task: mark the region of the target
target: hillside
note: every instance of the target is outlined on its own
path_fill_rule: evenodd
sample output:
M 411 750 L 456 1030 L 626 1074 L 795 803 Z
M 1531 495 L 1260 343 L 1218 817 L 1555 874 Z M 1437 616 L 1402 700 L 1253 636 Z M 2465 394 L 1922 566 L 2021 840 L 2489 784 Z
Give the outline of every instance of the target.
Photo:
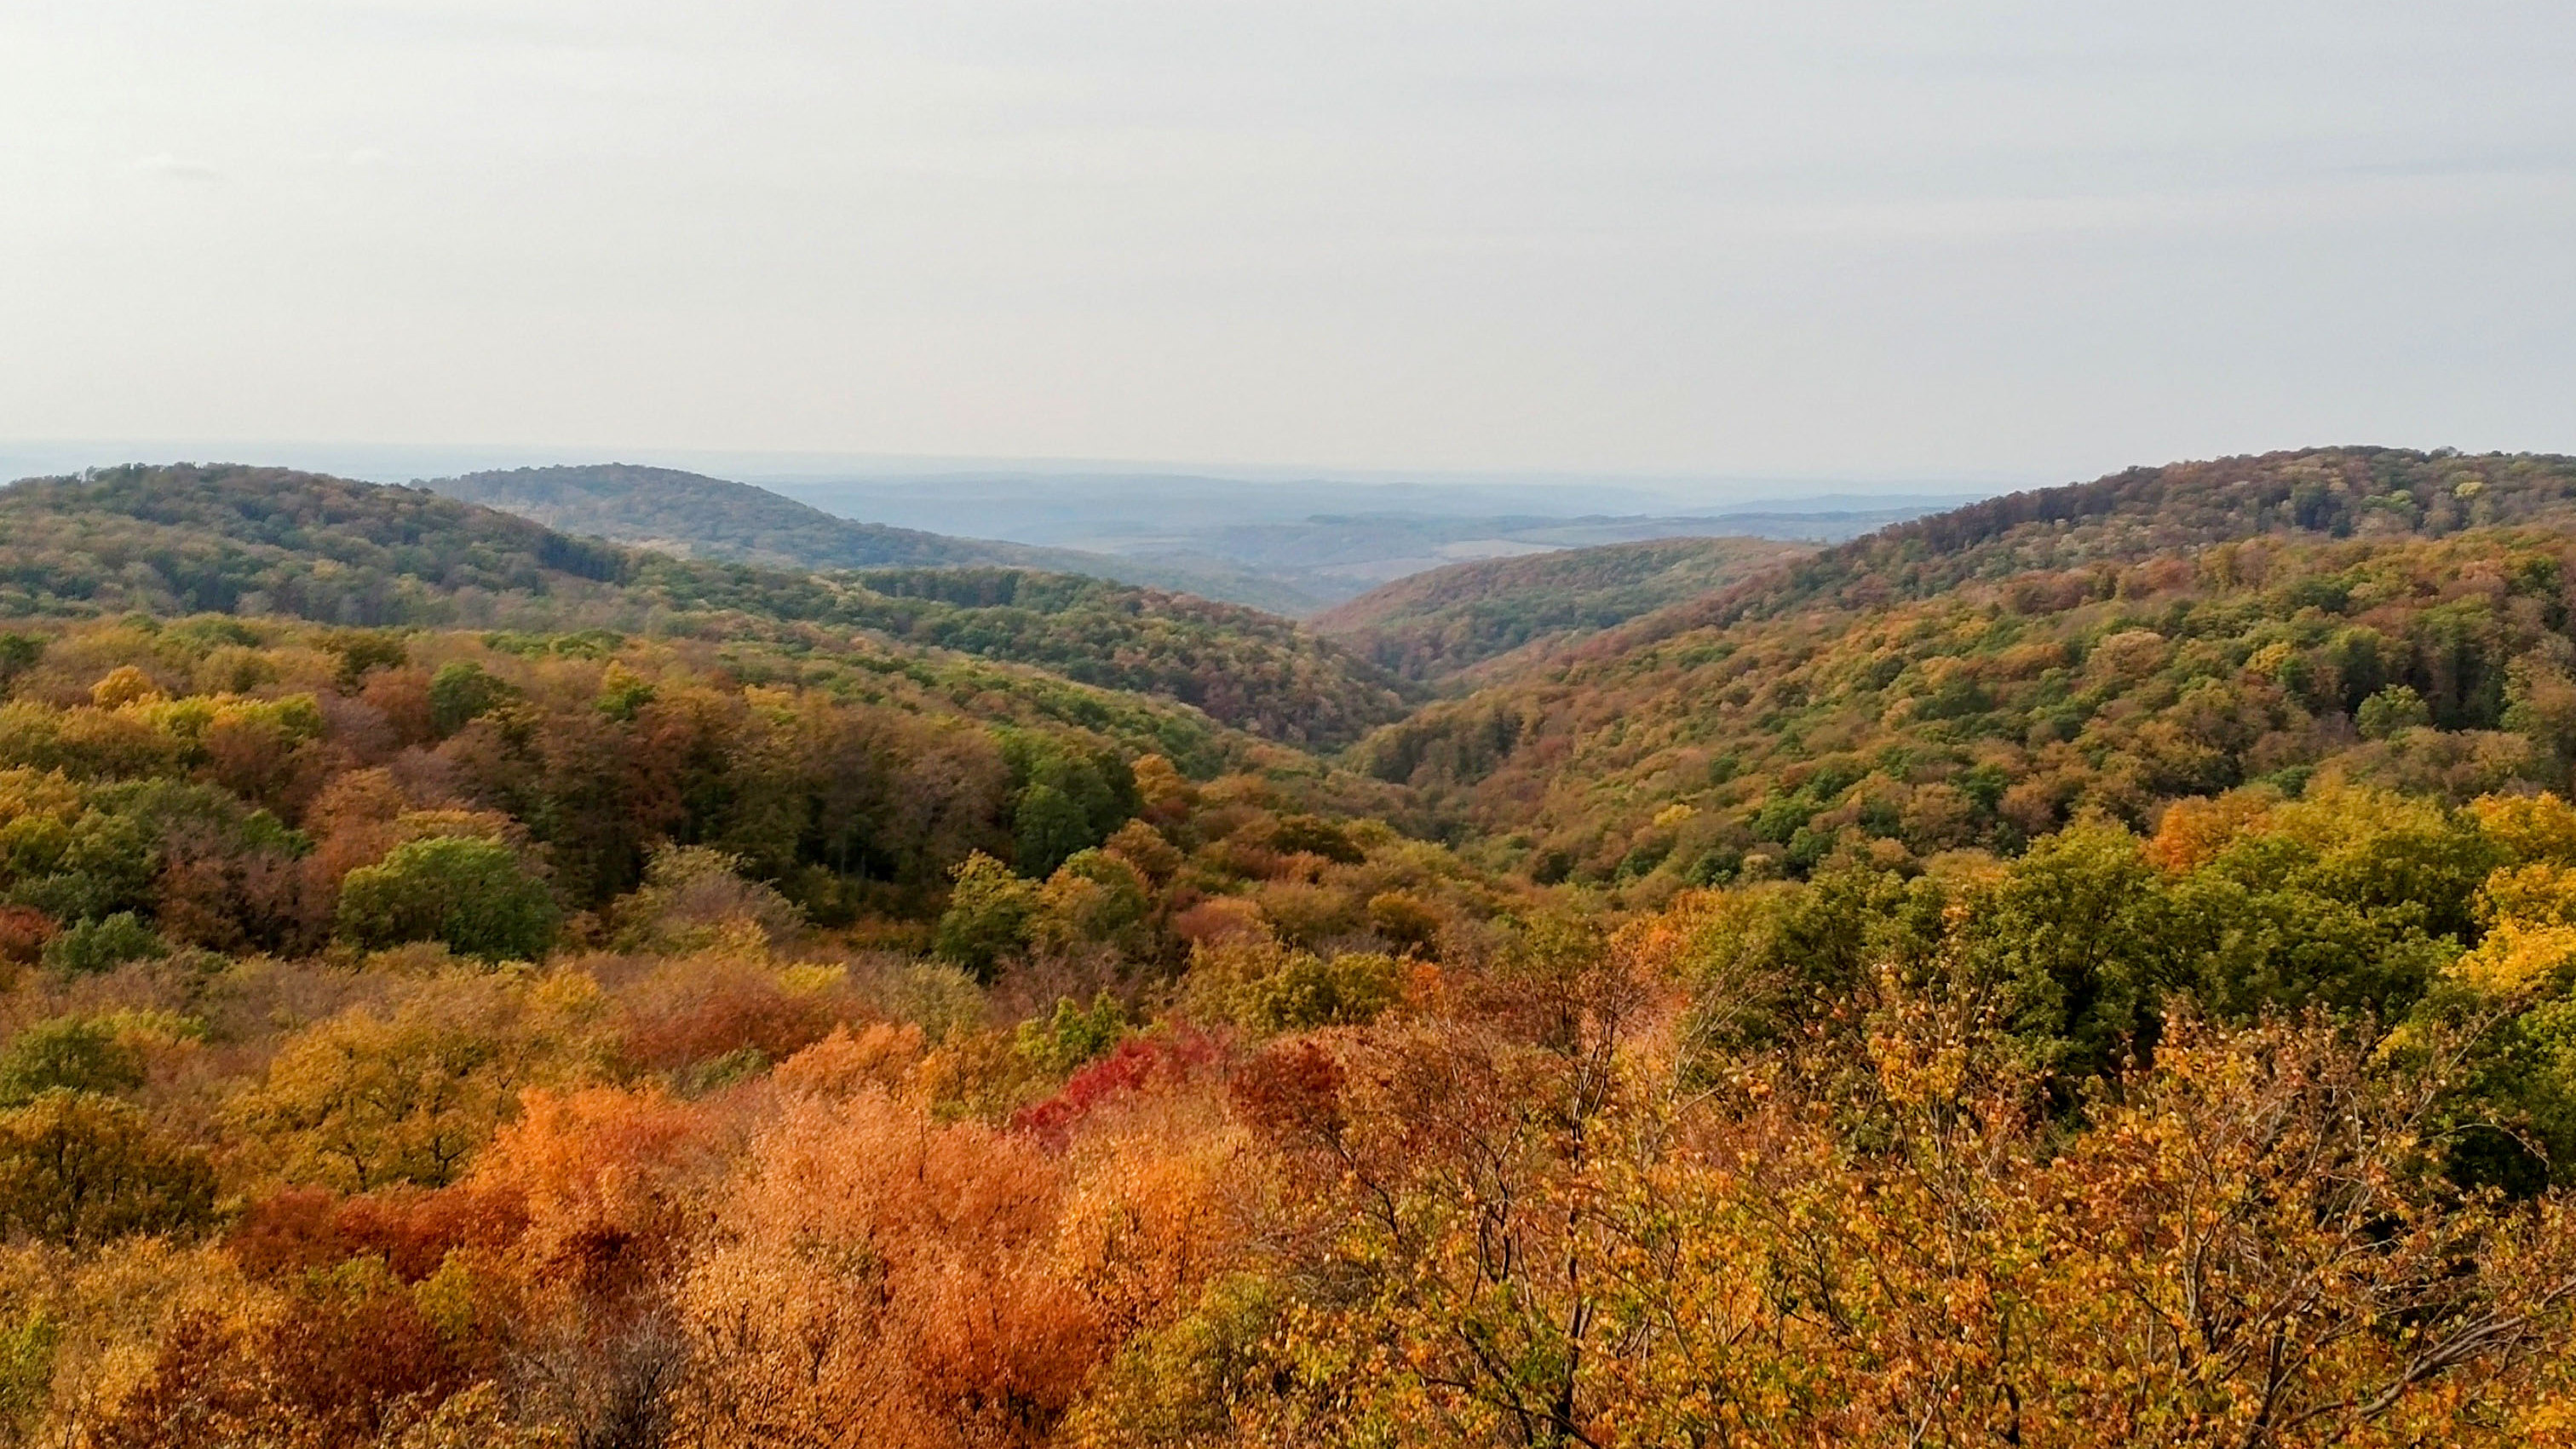
M 1931 596 L 1959 585 L 2258 538 L 2362 538 L 2439 537 L 2466 529 L 2525 523 L 2560 523 L 2576 515 L 2576 478 L 2567 459 L 2550 455 L 2465 455 L 2378 448 L 2328 448 L 2129 469 L 2094 481 L 2012 494 L 1888 527 L 1821 552 L 1777 579 L 1762 581 L 1669 616 L 1668 625 L 1780 612 L 1820 602 L 1857 606 Z
M 424 481 L 418 485 L 435 493 L 516 514 L 567 534 L 589 536 L 686 556 L 798 570 L 840 570 L 890 566 L 939 567 L 1004 566 L 1089 575 L 1291 613 L 1311 606 L 1306 594 L 1214 560 L 1200 566 L 1174 560 L 1147 560 L 927 532 L 847 519 L 760 487 L 681 471 L 622 463 L 492 471 Z
M 417 485 L 435 493 L 515 514 L 567 534 L 584 535 L 681 554 L 804 570 L 904 565 L 944 566 L 1024 563 L 1026 551 L 1017 547 L 844 519 L 751 485 L 676 470 L 623 464 L 523 468 L 428 480 Z
M 1367 670 L 1281 620 L 1089 579 L 973 566 L 799 574 L 582 542 L 453 499 L 261 469 L 124 469 L 0 492 L 0 1321 L 0 1442 L 147 1449 L 738 1449 L 767 1444 L 1071 1449 L 1912 1444 L 2526 1445 L 2564 1443 L 2576 1365 L 2576 807 L 2557 794 L 2576 762 L 2576 536 L 2555 524 L 2570 460 L 2415 458 L 2427 486 L 2507 515 L 2434 528 L 2118 541 L 2222 501 L 2179 482 L 2137 509 L 1924 533 L 1795 578 L 1796 563 L 1561 645 L 1520 676 L 1377 733 L 1356 751 L 1394 785 L 1075 673 L 1183 692 L 1218 677 L 1255 686 L 1238 708 L 1323 720 Z M 1655 549 L 1552 560 L 1548 597 L 1611 600 L 1709 557 Z M 1408 595 L 1418 617 L 1511 628 L 1488 574 Z M 2303 454 L 2199 470 L 2233 488 L 2336 464 Z
M 1675 884 L 1809 870 L 1834 855 L 1918 860 L 1966 845 L 2008 851 L 2089 811 L 2143 825 L 2164 801 L 2263 781 L 2292 796 L 2315 778 L 2349 778 L 2457 798 L 2496 788 L 2565 787 L 2576 744 L 2576 686 L 2566 629 L 2576 562 L 2576 459 L 2333 449 L 2143 469 L 1904 524 L 1578 643 L 1539 669 L 1383 729 L 1356 752 L 1364 767 L 1432 794 L 1544 876 Z
M 1806 546 L 1748 538 L 1672 538 L 1454 565 L 1398 580 L 1313 618 L 1309 626 L 1402 677 L 1425 682 L 1441 680 L 1524 646 L 1608 628 L 1687 599 L 1718 591 L 1763 567 L 1806 555 Z
M 911 649 L 936 648 L 1001 662 L 1078 671 L 1084 685 L 1178 700 L 1225 724 L 1296 745 L 1341 744 L 1406 708 L 1392 680 L 1284 620 L 1239 607 L 1092 580 L 1005 571 L 974 572 L 948 586 L 925 574 L 869 576 L 826 576 L 699 560 L 578 540 L 506 513 L 413 490 L 272 469 L 182 466 L 99 470 L 80 478 L 26 480 L 0 492 L 0 615 L 86 615 L 126 611 L 276 614 L 352 626 L 467 626 L 524 630 L 609 629 L 804 640 L 812 628 L 868 630 Z

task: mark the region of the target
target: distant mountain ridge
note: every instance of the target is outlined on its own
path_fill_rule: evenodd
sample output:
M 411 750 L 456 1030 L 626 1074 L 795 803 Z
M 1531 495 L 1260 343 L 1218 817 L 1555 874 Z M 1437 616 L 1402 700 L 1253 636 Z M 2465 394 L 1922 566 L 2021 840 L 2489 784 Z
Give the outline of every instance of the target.
M 892 567 L 1013 567 L 1092 576 L 1293 614 L 1313 603 L 1303 595 L 1222 565 L 1209 568 L 921 531 L 846 518 L 754 485 L 667 468 L 611 463 L 497 470 L 420 481 L 415 487 L 533 519 L 549 528 L 677 554 L 804 570 Z
M 842 518 L 752 485 L 677 470 L 621 463 L 498 470 L 421 481 L 416 487 L 524 517 L 554 529 L 679 553 L 799 569 L 1023 564 L 1032 551 L 1020 546 L 963 538 Z
M 1708 619 L 1739 611 L 1765 615 L 1825 600 L 1857 605 L 1938 594 L 1965 582 L 2264 537 L 2436 537 L 2464 529 L 2576 519 L 2576 459 L 2552 454 L 2464 454 L 2374 447 L 2330 447 L 2131 468 L 2091 481 L 2017 492 L 1895 524 L 1820 552 L 1776 579 L 1752 583 L 1709 605 Z

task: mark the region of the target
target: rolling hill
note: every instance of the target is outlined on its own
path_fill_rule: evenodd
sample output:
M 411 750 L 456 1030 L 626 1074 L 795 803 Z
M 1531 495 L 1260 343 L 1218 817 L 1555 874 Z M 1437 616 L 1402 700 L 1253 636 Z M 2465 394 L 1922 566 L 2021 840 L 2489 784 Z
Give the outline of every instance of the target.
M 901 651 L 937 650 L 1036 669 L 1102 690 L 1179 701 L 1224 725 L 1297 746 L 1338 745 L 1406 711 L 1404 693 L 1391 678 L 1285 620 L 1243 607 L 1090 579 L 1006 569 L 820 574 L 694 559 L 569 537 L 518 516 L 407 487 L 373 485 L 278 469 L 181 465 L 95 470 L 80 477 L 25 480 L 0 492 L 0 615 L 95 615 L 131 610 L 282 615 L 348 626 L 463 626 L 522 630 L 613 629 L 847 647 L 851 629 Z
M 435 493 L 518 515 L 564 533 L 593 536 L 671 553 L 806 570 L 902 565 L 937 566 L 1023 564 L 1029 551 L 1016 545 L 961 538 L 841 518 L 751 485 L 676 470 L 623 464 L 519 468 L 428 480 L 417 485 Z
M 516 514 L 553 529 L 686 556 L 800 570 L 838 570 L 877 567 L 1016 567 L 1093 576 L 1294 614 L 1314 603 L 1303 592 L 1225 563 L 1132 558 L 919 531 L 844 518 L 760 487 L 682 471 L 621 463 L 491 471 L 424 481 L 418 485 L 438 494 Z
M 2550 794 L 2576 764 L 2576 460 L 2329 451 L 2148 470 L 1765 566 L 1757 550 L 1623 549 L 1468 572 L 1380 600 L 1370 623 L 1463 656 L 1528 632 L 1516 673 L 1377 732 L 1351 754 L 1383 779 L 1216 724 L 1197 707 L 1339 732 L 1379 699 L 1370 667 L 1278 618 L 1095 580 L 985 565 L 800 572 L 621 548 L 427 493 L 258 468 L 126 468 L 0 490 L 0 1386 L 0 1441 L 70 1445 L 711 1449 L 766 1443 L 1183 1449 L 1269 1445 L 2521 1444 L 2563 1443 L 2576 1350 L 2576 805 Z
M 1541 877 L 1688 883 L 1808 869 L 1835 855 L 1924 857 L 1968 845 L 2008 851 L 2087 812 L 2142 823 L 2165 801 L 2260 782 L 2294 795 L 2321 774 L 2458 798 L 2495 788 L 2564 787 L 2576 749 L 2576 675 L 2566 632 L 2576 571 L 2576 458 L 2323 449 L 2132 470 L 2090 483 L 2027 493 L 1896 526 L 1576 642 L 1538 668 L 1383 729 L 1356 751 L 1365 768 L 1434 795 L 1472 827 L 1502 840 Z
M 1661 608 L 1722 589 L 1761 569 L 1811 552 L 1799 544 L 1748 538 L 1674 538 L 1465 563 L 1402 578 L 1313 618 L 1310 626 L 1406 679 L 1441 681 L 1503 655 L 1618 625 Z

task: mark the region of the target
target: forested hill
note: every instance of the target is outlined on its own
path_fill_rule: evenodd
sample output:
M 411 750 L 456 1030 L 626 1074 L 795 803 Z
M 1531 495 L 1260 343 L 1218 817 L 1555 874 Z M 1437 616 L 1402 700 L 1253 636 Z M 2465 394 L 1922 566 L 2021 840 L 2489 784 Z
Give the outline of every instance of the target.
M 947 567 L 1002 566 L 1086 575 L 1281 611 L 1301 609 L 1308 601 L 1297 591 L 1212 559 L 1201 566 L 926 532 L 845 518 L 752 485 L 677 470 L 625 464 L 603 464 L 493 471 L 425 481 L 418 485 L 440 494 L 513 513 L 566 533 L 591 536 L 687 556 L 799 570 L 838 570 L 893 566 Z
M 1362 665 L 1280 620 L 1086 579 L 995 568 L 796 573 L 583 543 L 452 499 L 260 469 L 124 469 L 0 492 L 0 734 L 0 1445 L 278 1449 L 1125 1449 L 2222 1444 L 2281 1449 L 2566 1449 L 2576 1417 L 2576 540 L 2550 510 L 2555 465 L 2442 458 L 2412 519 L 2395 499 L 2194 537 L 2190 488 L 2128 491 L 2110 513 L 1998 515 L 1885 539 L 1844 584 L 1708 623 L 1617 626 L 1367 740 L 1378 782 L 1097 677 L 1337 730 L 1388 698 Z
M 422 616 L 450 610 L 457 596 L 541 595 L 572 581 L 619 583 L 633 571 L 626 550 L 578 541 L 517 517 L 406 488 L 385 487 L 285 469 L 184 465 L 102 468 L 77 477 L 23 479 L 0 492 L 0 613 L 87 613 L 122 608 L 217 612 L 272 612 L 352 624 L 428 621 Z
M 1708 623 L 1748 613 L 1777 613 L 1821 602 L 1860 606 L 1936 595 L 1966 582 L 2069 569 L 2257 537 L 2359 538 L 2438 537 L 2464 529 L 2576 519 L 2576 458 L 2539 454 L 2485 454 L 2356 447 L 2311 449 L 2134 468 L 2092 481 L 2012 494 L 1892 526 L 1820 552 L 1784 574 L 1747 584 L 1675 618 Z
M 1532 556 L 1463 563 L 1402 578 L 1313 618 L 1310 626 L 1405 678 L 1435 682 L 1534 643 L 1609 628 L 1658 609 L 1724 588 L 1763 568 L 1808 554 L 1807 545 L 1755 538 L 1689 537 L 1573 549 Z
M 373 485 L 274 468 L 176 465 L 98 470 L 82 477 L 27 480 L 0 491 L 0 615 L 90 615 L 116 612 L 277 614 L 351 626 L 466 626 L 531 630 L 603 628 L 722 637 L 860 628 L 904 648 L 936 648 L 1038 668 L 1100 688 L 1159 696 L 1197 707 L 1219 722 L 1297 745 L 1341 745 L 1406 709 L 1396 682 L 1334 645 L 1251 609 L 1095 580 L 1006 570 L 978 570 L 943 583 L 935 573 L 820 575 L 672 556 L 568 537 L 517 516 L 410 488 Z
M 426 481 L 421 486 L 439 494 L 516 514 L 561 531 L 651 547 L 669 552 L 796 569 L 848 569 L 892 565 L 1024 565 L 1028 550 L 1010 544 L 962 538 L 842 518 L 752 485 L 676 470 L 624 464 L 491 471 Z
M 2089 812 L 2144 826 L 2167 801 L 2258 784 L 2295 797 L 2314 778 L 2341 778 L 2460 799 L 2487 789 L 2565 788 L 2576 751 L 2575 541 L 2567 530 L 2576 459 L 2329 450 L 2142 470 L 1910 523 L 1572 646 L 1541 669 L 1422 712 L 1366 741 L 1359 754 L 1376 773 L 1443 797 L 1469 820 L 1527 845 L 1537 873 L 1599 880 L 1704 882 L 1746 871 L 1802 873 L 1834 857 L 1923 859 L 1964 846 L 2008 852 Z

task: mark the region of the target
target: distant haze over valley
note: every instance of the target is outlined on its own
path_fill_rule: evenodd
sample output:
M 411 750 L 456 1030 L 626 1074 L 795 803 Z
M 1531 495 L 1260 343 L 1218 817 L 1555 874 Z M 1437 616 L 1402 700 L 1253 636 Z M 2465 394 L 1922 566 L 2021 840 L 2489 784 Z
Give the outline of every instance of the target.
M 803 567 L 866 567 L 889 563 L 1000 564 L 1097 575 L 1305 616 L 1394 580 L 1454 564 L 1672 537 L 1745 537 L 1830 544 L 2002 490 L 1995 485 L 1854 479 L 1508 474 L 1405 475 L 1256 468 L 1219 470 L 1077 461 L 878 458 L 788 454 L 573 454 L 540 449 L 396 448 L 321 444 L 69 442 L 0 445 L 0 477 L 58 474 L 140 460 L 240 461 L 295 466 L 375 482 L 412 482 L 531 517 L 554 528 L 699 555 Z M 812 511 L 876 529 L 845 534 Z M 903 542 L 890 529 L 946 538 Z

